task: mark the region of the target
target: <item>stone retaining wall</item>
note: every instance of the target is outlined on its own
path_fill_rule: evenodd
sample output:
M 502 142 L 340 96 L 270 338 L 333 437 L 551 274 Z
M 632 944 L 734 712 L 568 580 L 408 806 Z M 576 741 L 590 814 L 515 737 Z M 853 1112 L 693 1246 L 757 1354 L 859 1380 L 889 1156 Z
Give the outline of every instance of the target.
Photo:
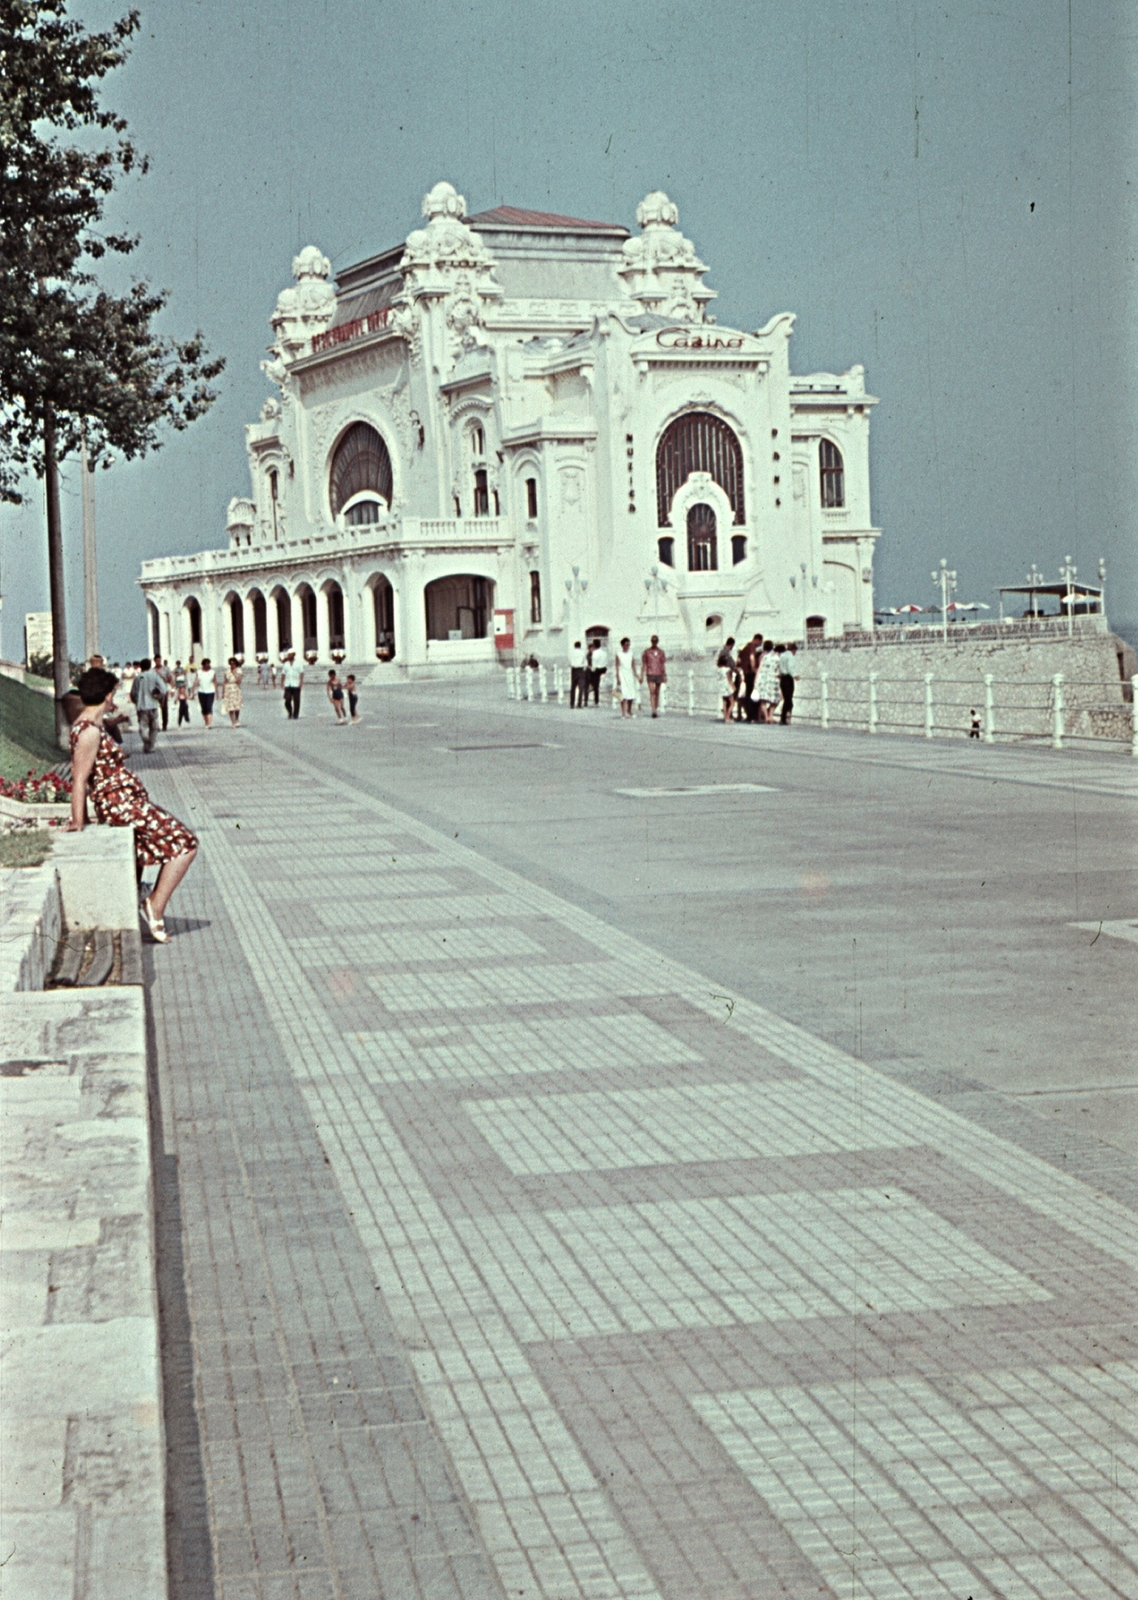
M 144 998 L 141 986 L 37 992 L 54 956 L 52 932 L 94 914 L 104 927 L 137 926 L 132 840 L 129 830 L 94 829 L 54 840 L 57 853 L 42 868 L 4 873 L 7 917 L 0 1005 L 0 1170 L 3 1176 L 0 1265 L 3 1282 L 3 1342 L 0 1354 L 0 1526 L 5 1600 L 63 1594 L 78 1600 L 166 1600 L 164 1449 L 153 1221 Z

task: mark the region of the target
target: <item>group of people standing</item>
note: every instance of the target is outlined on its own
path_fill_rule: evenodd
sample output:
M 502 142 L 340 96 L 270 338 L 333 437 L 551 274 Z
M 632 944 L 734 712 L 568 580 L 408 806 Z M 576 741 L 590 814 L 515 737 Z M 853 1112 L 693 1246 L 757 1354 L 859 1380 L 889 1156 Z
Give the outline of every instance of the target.
M 793 708 L 797 644 L 777 644 L 757 633 L 735 654 L 735 638 L 728 638 L 715 663 L 723 676 L 722 713 L 724 722 L 745 721 L 755 723 L 772 723 L 775 719 L 775 711 L 781 707 L 779 720 L 782 725 L 790 725 Z
M 640 699 L 641 685 L 647 686 L 651 717 L 659 716 L 661 691 L 667 681 L 666 658 L 657 635 L 652 635 L 649 646 L 636 659 L 629 637 L 621 638 L 619 650 L 613 656 L 614 678 L 613 684 L 614 698 L 619 700 L 621 716 L 631 718 Z M 594 637 L 585 648 L 579 640 L 575 642 L 570 653 L 570 706 L 583 707 L 588 704 L 591 695 L 593 704 L 598 706 L 602 679 L 609 668 L 609 652 L 603 639 Z

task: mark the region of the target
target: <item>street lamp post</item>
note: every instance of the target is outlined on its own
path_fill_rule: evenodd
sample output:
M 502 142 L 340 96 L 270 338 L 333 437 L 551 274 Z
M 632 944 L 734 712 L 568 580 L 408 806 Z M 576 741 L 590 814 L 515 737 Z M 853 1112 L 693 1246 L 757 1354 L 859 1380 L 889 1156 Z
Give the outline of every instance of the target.
M 1100 557 L 1098 563 L 1098 576 L 1100 588 L 1100 613 L 1105 619 L 1105 587 L 1106 565 L 1105 559 Z
M 1031 588 L 1031 609 L 1033 623 L 1037 618 L 1036 588 L 1044 581 L 1044 575 L 1039 572 L 1033 561 L 1031 569 L 1026 576 L 1026 580 Z
M 1073 581 L 1077 574 L 1077 567 L 1072 564 L 1070 555 L 1066 555 L 1065 563 L 1060 569 L 1060 577 L 1067 582 L 1067 592 L 1066 596 L 1067 606 L 1068 633 L 1070 638 L 1073 634 L 1073 606 L 1074 602 Z
M 931 574 L 933 582 L 939 584 L 941 591 L 942 629 L 942 640 L 947 643 L 947 610 L 951 596 L 957 587 L 957 571 L 947 568 L 946 560 L 942 559 L 937 570 Z

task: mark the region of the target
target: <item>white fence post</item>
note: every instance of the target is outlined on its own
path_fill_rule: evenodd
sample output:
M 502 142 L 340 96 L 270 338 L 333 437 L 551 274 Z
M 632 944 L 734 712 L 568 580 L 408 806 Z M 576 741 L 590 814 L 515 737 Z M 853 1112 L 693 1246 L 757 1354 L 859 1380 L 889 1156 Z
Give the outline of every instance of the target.
M 537 671 L 539 687 L 539 697 L 541 702 L 544 703 L 548 700 L 547 687 L 547 668 L 543 665 L 538 667 Z
M 525 665 L 520 669 L 522 681 L 522 698 L 527 701 L 532 700 L 532 692 L 530 670 Z
M 1138 760 L 1138 675 L 1131 677 L 1132 695 L 1132 723 L 1133 727 L 1132 742 L 1132 757 Z
M 988 672 L 984 675 L 985 695 L 985 721 L 984 742 L 991 744 L 995 742 L 994 693 L 993 689 L 994 675 Z
M 822 729 L 827 729 L 829 725 L 829 698 L 828 694 L 829 676 L 828 671 L 822 669 L 820 676 L 821 697 L 820 720 Z
M 694 715 L 695 707 L 694 669 L 689 668 L 687 672 L 687 710 L 689 717 Z
M 1064 675 L 1060 673 L 1055 673 L 1052 678 L 1053 694 L 1053 720 L 1052 749 L 1063 749 L 1064 733 L 1064 719 L 1063 715 L 1064 707 L 1063 692 Z
M 509 666 L 507 669 L 507 698 L 514 701 L 517 697 L 517 672 L 515 667 Z
M 558 663 L 554 668 L 554 677 L 555 691 L 558 704 L 563 704 L 564 700 L 564 684 L 562 666 Z
M 933 736 L 934 719 L 933 714 L 933 674 L 927 672 L 924 676 L 925 694 L 924 710 L 925 714 L 925 738 L 930 740 Z
M 870 671 L 869 678 L 868 732 L 876 735 L 878 723 L 878 713 L 877 690 L 878 674 Z

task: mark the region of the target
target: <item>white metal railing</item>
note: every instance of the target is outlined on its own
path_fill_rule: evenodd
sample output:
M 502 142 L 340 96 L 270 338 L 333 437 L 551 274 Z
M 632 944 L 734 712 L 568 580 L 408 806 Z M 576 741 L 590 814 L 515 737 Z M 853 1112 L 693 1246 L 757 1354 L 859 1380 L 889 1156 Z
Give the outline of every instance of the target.
M 799 725 L 933 738 L 962 737 L 984 742 L 1048 743 L 1057 750 L 1071 744 L 1128 751 L 1138 760 L 1138 721 L 1133 713 L 1138 694 L 1138 675 L 1130 679 L 1074 679 L 1060 673 L 1041 679 L 1003 678 L 990 671 L 970 677 L 949 677 L 930 672 L 899 679 L 874 670 L 863 677 L 844 676 L 812 664 L 796 681 L 792 720 Z M 687 715 L 722 715 L 722 675 L 706 661 L 692 665 L 680 663 L 671 672 L 672 704 L 682 706 Z M 565 703 L 568 669 L 558 666 L 510 666 L 506 673 L 507 694 L 510 699 Z M 612 695 L 611 675 L 602 681 L 605 695 Z

